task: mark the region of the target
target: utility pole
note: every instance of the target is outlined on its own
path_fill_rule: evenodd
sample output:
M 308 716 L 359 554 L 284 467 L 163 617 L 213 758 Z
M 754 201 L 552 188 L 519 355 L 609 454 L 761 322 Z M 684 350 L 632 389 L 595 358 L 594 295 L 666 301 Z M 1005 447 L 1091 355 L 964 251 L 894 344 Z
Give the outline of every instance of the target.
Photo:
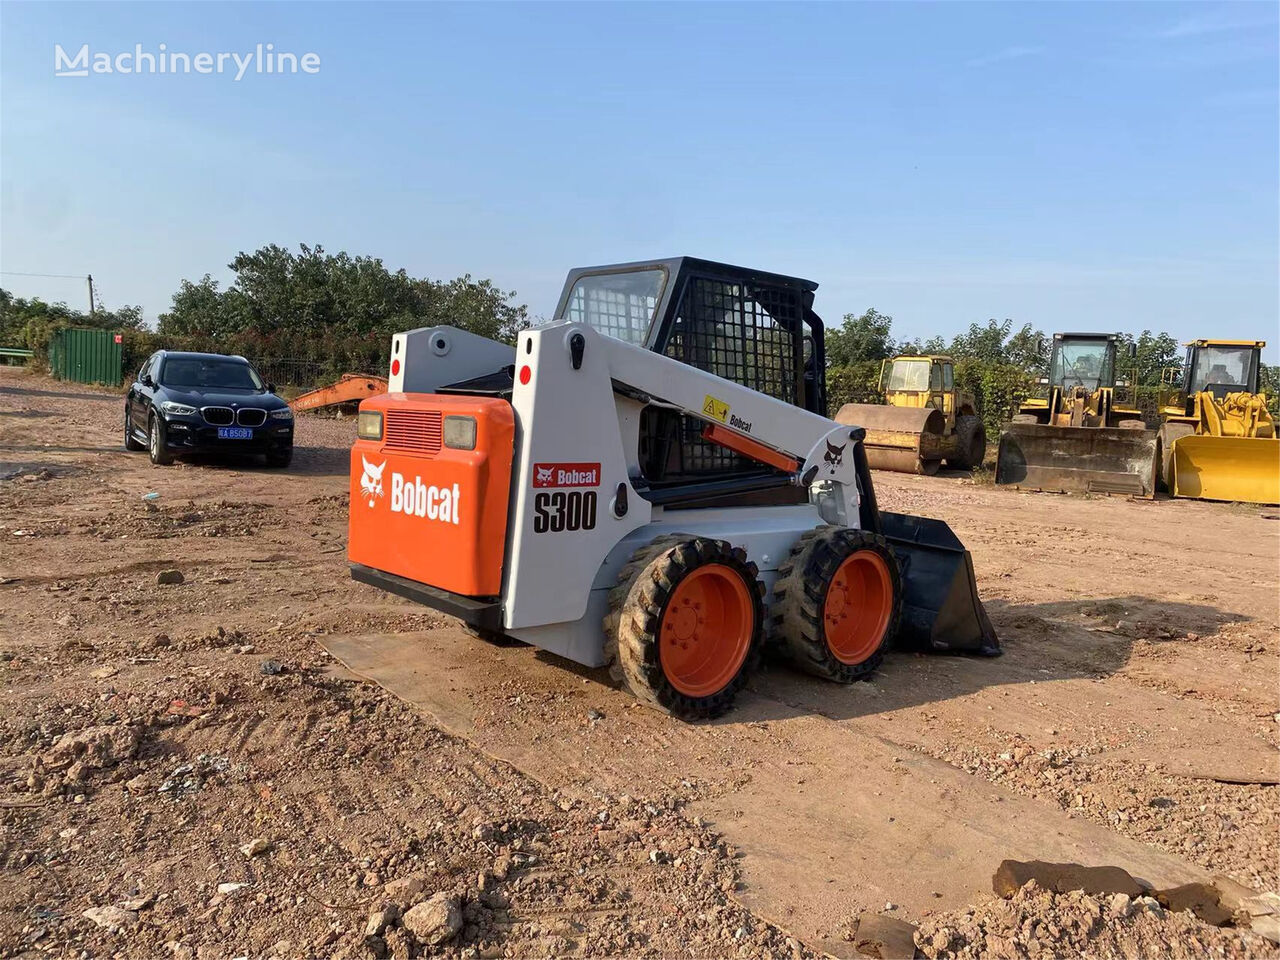
M 93 282 L 92 274 L 87 276 L 89 299 L 89 316 L 91 320 L 95 317 L 95 312 Z

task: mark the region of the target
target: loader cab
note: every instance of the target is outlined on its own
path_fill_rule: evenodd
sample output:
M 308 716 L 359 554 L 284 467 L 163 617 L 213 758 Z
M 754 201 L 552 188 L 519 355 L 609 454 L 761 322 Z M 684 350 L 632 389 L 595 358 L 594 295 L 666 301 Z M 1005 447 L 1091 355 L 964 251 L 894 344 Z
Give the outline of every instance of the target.
M 1199 340 L 1187 344 L 1185 391 L 1189 396 L 1207 391 L 1220 401 L 1231 392 L 1258 393 L 1260 352 L 1265 342 L 1253 341 L 1246 342 Z
M 823 416 L 827 416 L 824 325 L 813 309 L 816 282 L 689 257 L 578 268 L 569 272 L 554 317 L 591 325 L 600 332 L 662 354 Z M 702 438 L 703 421 L 654 406 L 645 409 L 641 421 L 640 461 L 649 495 L 659 500 L 667 490 L 671 496 L 692 504 L 700 484 L 709 497 L 716 490 L 730 491 L 725 496 L 759 496 L 761 490 L 772 490 L 764 497 L 797 499 L 803 492 L 779 472 Z
M 1116 358 L 1118 337 L 1109 334 L 1061 333 L 1054 335 L 1047 384 L 1050 388 L 1057 387 L 1067 392 L 1080 387 L 1091 395 L 1102 388 L 1113 388 L 1116 384 Z

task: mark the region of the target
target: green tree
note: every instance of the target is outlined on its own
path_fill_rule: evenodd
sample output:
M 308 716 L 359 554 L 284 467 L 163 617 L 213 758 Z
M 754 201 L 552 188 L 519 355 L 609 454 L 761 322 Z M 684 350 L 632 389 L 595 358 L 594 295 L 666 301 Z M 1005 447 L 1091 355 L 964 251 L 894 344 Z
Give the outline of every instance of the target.
M 322 247 L 301 245 L 296 253 L 272 243 L 251 253 L 240 252 L 229 265 L 236 277 L 224 291 L 208 274 L 200 282 L 183 281 L 173 298 L 171 309 L 160 317 L 160 332 L 214 349 L 236 352 L 261 360 L 288 358 L 309 361 L 331 374 L 347 370 L 378 370 L 386 365 L 391 334 L 413 328 L 449 324 L 490 338 L 513 342 L 517 332 L 528 323 L 526 307 L 514 302 L 515 293 L 502 291 L 489 280 L 475 280 L 469 275 L 445 282 L 411 277 L 405 270 L 389 271 L 379 258 L 326 253 Z
M 892 317 L 881 313 L 874 308 L 870 308 L 860 315 L 846 314 L 841 327 L 826 332 L 825 344 L 827 365 L 839 367 L 873 361 L 877 363 L 895 354 L 895 345 L 891 335 Z
M 48 344 L 57 330 L 70 326 L 84 326 L 132 332 L 144 330 L 141 306 L 127 305 L 109 311 L 99 304 L 91 315 L 61 302 L 49 303 L 38 298 L 28 299 L 14 296 L 10 291 L 0 289 L 0 344 L 27 348 L 35 351 L 37 365 L 44 365 L 47 361 Z
M 1167 333 L 1154 334 L 1149 330 L 1144 330 L 1135 338 L 1132 334 L 1120 333 L 1119 354 L 1117 362 L 1118 371 L 1130 371 L 1137 369 L 1137 383 L 1146 386 L 1154 386 L 1160 384 L 1163 369 L 1181 365 L 1181 347 L 1177 339 Z M 1135 352 L 1134 358 L 1130 359 L 1128 351 L 1132 348 Z

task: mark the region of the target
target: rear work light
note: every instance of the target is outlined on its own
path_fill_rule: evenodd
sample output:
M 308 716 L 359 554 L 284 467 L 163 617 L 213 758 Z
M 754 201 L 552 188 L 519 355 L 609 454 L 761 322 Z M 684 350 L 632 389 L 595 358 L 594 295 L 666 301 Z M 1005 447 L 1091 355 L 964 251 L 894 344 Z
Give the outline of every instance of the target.
M 358 413 L 357 426 L 357 435 L 360 439 L 375 440 L 381 440 L 383 433 L 383 422 L 382 413 L 378 411 L 362 411 Z
M 443 426 L 443 441 L 445 446 L 454 449 L 471 450 L 475 449 L 476 441 L 476 419 L 469 416 L 445 416 Z

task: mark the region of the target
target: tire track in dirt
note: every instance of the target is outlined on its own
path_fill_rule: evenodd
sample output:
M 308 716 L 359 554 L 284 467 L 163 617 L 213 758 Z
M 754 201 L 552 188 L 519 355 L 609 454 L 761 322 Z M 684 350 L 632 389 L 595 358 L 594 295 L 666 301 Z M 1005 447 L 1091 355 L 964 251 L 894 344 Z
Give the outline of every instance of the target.
M 321 643 L 349 668 L 372 679 L 451 726 L 451 717 L 475 743 L 554 789 L 590 788 L 612 792 L 635 792 L 660 781 L 683 786 L 692 811 L 711 818 L 717 830 L 746 853 L 744 903 L 818 943 L 831 943 L 850 914 L 889 901 L 903 904 L 912 915 L 963 905 L 987 891 L 994 866 L 1004 857 L 1116 862 L 1155 882 L 1186 882 L 1201 872 L 1177 858 L 975 778 L 940 760 L 912 751 L 900 741 L 866 733 L 854 723 L 795 708 L 764 693 L 763 678 L 740 701 L 730 719 L 694 726 L 639 707 L 618 691 L 594 686 L 569 707 L 546 696 L 564 680 L 557 665 L 527 651 L 480 648 L 460 630 L 440 629 L 426 634 L 324 637 Z M 515 722 L 483 723 L 474 704 L 489 705 L 501 686 L 520 688 Z M 651 749 L 601 750 L 622 734 Z M 849 689 L 809 682 L 816 697 Z M 582 717 L 595 708 L 604 718 L 584 728 Z M 496 685 L 482 677 L 503 676 Z M 469 663 L 466 674 L 453 669 Z

